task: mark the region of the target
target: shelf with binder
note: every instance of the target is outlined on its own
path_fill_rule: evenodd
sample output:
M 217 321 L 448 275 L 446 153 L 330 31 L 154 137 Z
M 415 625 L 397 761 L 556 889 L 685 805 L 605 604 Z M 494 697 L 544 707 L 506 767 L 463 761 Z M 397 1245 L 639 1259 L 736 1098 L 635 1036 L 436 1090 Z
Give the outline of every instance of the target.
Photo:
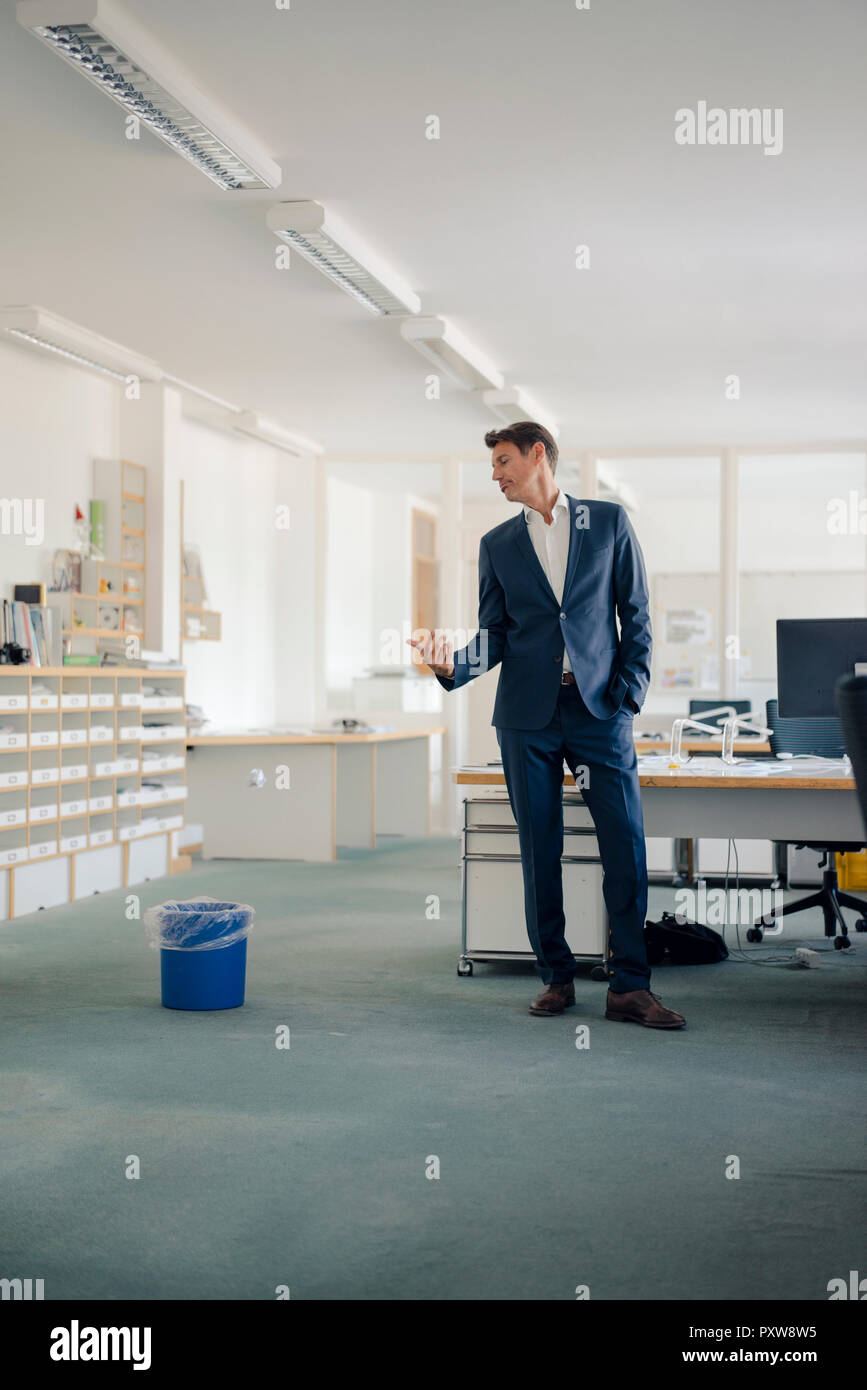
M 29 709 L 29 675 L 20 673 L 20 668 L 7 668 L 11 673 L 0 685 L 0 717 L 12 713 L 26 713 Z
M 19 788 L 29 786 L 29 766 L 27 750 L 11 750 L 0 762 L 0 793 L 14 791 Z
M 105 891 L 189 867 L 189 857 L 178 848 L 179 831 L 183 830 L 186 794 L 185 672 L 178 668 L 157 671 L 118 666 L 91 673 L 85 668 L 0 667 L 0 728 L 6 728 L 6 738 L 25 740 L 17 746 L 5 746 L 0 761 L 0 920 L 93 891 Z M 67 867 L 52 871 L 41 888 L 42 863 L 63 859 Z M 76 864 L 82 851 L 88 853 L 80 888 L 76 888 Z M 143 687 L 154 706 L 147 711 L 145 728 Z M 142 786 L 150 780 L 162 782 L 161 786 Z M 138 841 L 148 841 L 148 848 L 138 849 Z M 144 757 L 152 748 L 157 757 Z
M 31 787 L 29 798 L 28 822 L 31 826 L 48 821 L 56 822 L 59 818 L 59 783 Z
M 8 713 L 0 712 L 0 753 L 7 753 L 14 750 L 26 748 L 29 742 L 28 711 L 19 710 Z

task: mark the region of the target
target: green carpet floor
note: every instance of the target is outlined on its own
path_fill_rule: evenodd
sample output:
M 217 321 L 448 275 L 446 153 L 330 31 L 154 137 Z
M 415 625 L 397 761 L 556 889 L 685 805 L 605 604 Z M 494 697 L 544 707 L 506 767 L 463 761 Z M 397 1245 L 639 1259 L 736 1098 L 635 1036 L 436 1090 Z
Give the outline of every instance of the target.
M 864 1267 L 864 1059 L 867 950 L 824 954 L 819 970 L 740 964 L 658 970 L 653 988 L 690 1020 L 685 1032 L 659 1033 L 603 1020 L 604 986 L 580 977 L 577 1008 L 558 1019 L 535 1019 L 525 1012 L 536 978 L 524 965 L 477 966 L 473 979 L 457 978 L 459 887 L 456 841 L 397 841 L 323 865 L 198 862 L 189 874 L 139 886 L 143 906 L 202 892 L 256 906 L 244 1009 L 206 1015 L 160 1008 L 157 954 L 147 947 L 141 922 L 125 918 L 123 892 L 100 896 L 0 926 L 1 1277 L 43 1278 L 46 1298 L 272 1299 L 287 1284 L 293 1299 L 573 1299 L 580 1284 L 596 1299 L 825 1299 L 827 1280 Z M 574 1047 L 578 1024 L 590 1024 L 590 1050 Z M 425 919 L 429 894 L 442 899 L 441 920 Z M 728 1155 L 740 1159 L 740 1179 L 725 1178 Z M 129 1155 L 140 1159 L 141 1178 L 124 1176 Z M 281 1025 L 291 1029 L 289 1050 L 274 1046 Z M 429 1155 L 439 1158 L 439 1180 L 425 1177 Z M 672 894 L 654 890 L 652 907 L 670 905 Z

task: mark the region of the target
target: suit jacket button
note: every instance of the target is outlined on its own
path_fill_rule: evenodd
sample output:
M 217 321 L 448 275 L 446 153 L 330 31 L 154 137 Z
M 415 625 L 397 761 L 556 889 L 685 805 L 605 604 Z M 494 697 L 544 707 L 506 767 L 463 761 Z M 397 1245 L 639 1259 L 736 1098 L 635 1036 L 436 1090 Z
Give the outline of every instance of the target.
M 566 619 L 566 614 L 565 612 L 561 612 L 559 616 L 560 616 L 561 621 Z

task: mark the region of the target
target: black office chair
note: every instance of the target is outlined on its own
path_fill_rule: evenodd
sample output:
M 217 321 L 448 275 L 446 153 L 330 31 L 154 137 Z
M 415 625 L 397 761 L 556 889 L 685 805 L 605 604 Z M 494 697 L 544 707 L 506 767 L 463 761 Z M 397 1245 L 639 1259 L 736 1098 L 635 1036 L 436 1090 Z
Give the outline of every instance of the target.
M 867 932 L 867 902 L 839 889 L 835 857 L 836 853 L 856 852 L 864 846 L 859 842 L 796 842 L 796 848 L 806 847 L 822 853 L 822 888 L 814 893 L 785 905 L 778 912 L 762 915 L 747 932 L 748 941 L 762 941 L 762 928 L 772 928 L 779 916 L 790 915 L 816 907 L 822 907 L 825 937 L 834 938 L 835 949 L 849 948 L 848 928 L 842 910 L 843 905 L 860 913 L 855 930 Z M 769 699 L 766 704 L 766 723 L 771 732 L 769 740 L 772 755 L 779 753 L 804 754 L 842 759 L 847 750 L 841 720 L 836 718 L 781 718 L 778 713 L 778 701 Z M 862 728 L 867 732 L 867 716 L 861 713 Z M 859 678 L 866 689 L 867 679 Z
M 836 686 L 836 699 L 847 752 L 852 763 L 863 823 L 867 834 L 867 676 L 850 676 L 841 677 Z

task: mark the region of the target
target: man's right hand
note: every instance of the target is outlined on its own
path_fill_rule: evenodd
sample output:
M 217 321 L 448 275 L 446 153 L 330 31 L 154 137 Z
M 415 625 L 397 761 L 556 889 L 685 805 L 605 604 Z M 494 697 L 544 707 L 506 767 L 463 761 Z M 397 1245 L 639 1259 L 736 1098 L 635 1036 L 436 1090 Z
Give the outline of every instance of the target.
M 407 639 L 409 644 L 416 650 L 423 664 L 427 665 L 435 675 L 450 678 L 454 675 L 453 644 L 446 634 L 438 629 L 432 633 L 427 632 L 421 640 Z

